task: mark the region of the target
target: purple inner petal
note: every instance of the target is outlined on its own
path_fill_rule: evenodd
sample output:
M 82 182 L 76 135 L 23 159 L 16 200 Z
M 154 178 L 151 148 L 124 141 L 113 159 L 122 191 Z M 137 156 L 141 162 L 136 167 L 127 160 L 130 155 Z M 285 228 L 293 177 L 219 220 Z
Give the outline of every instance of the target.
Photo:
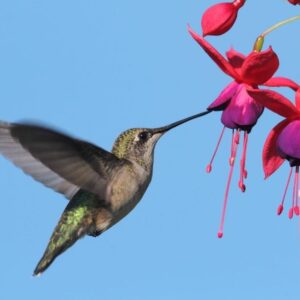
M 280 155 L 284 158 L 291 159 L 289 158 L 296 159 L 300 159 L 300 120 L 296 120 L 291 122 L 290 122 L 281 132 L 278 137 L 277 142 L 277 148 Z
M 258 119 L 263 111 L 263 106 L 256 102 L 253 98 L 248 95 L 245 84 L 240 84 L 238 89 L 236 93 L 231 100 L 230 103 L 223 112 L 222 117 L 222 122 L 226 127 L 233 128 L 238 128 L 251 131 L 251 127 L 255 125 Z

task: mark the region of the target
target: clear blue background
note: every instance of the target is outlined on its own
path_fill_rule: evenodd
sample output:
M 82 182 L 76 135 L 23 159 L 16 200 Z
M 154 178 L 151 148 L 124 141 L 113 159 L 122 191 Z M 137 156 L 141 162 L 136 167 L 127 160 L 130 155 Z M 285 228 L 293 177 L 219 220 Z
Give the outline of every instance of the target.
M 237 188 L 238 173 L 236 168 L 230 195 L 223 240 L 216 238 L 228 169 L 230 131 L 226 133 L 211 174 L 207 175 L 205 170 L 222 127 L 219 121 L 220 114 L 216 113 L 177 128 L 161 139 L 156 148 L 153 181 L 141 202 L 130 215 L 97 239 L 86 237 L 57 259 L 42 277 L 34 279 L 31 275 L 67 202 L 64 198 L 31 179 L 4 159 L 0 157 L 1 214 L 0 299 L 144 299 L 245 299 L 299 299 L 300 239 L 298 219 L 288 220 L 286 212 L 280 217 L 276 217 L 276 208 L 280 202 L 289 168 L 287 163 L 268 180 L 264 182 L 261 161 L 261 154 L 263 143 L 269 131 L 281 118 L 266 111 L 251 134 L 249 143 L 247 191 L 243 195 Z M 0 1 L 0 118 L 7 121 L 32 120 L 43 122 L 109 149 L 120 132 L 131 127 L 157 127 L 204 110 L 231 79 L 220 71 L 186 32 L 188 22 L 199 32 L 202 12 L 216 1 L 94 1 Z M 273 1 L 248 1 L 241 11 L 234 28 L 223 37 L 208 37 L 209 41 L 223 53 L 231 46 L 244 53 L 250 52 L 256 36 L 268 27 L 280 20 L 298 14 L 300 10 L 283 0 Z M 299 22 L 277 30 L 267 38 L 265 47 L 271 44 L 280 57 L 281 65 L 277 73 L 300 81 L 299 54 Z M 281 90 L 286 96 L 294 97 L 289 90 Z

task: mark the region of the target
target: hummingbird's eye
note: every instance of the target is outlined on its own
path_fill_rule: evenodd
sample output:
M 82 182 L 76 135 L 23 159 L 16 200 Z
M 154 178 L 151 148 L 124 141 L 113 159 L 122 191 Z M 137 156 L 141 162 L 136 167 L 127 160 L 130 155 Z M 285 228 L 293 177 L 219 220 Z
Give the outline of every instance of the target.
M 144 132 L 140 132 L 138 135 L 139 141 L 143 142 L 147 141 L 148 137 L 149 139 L 150 134 L 149 132 L 143 131 Z

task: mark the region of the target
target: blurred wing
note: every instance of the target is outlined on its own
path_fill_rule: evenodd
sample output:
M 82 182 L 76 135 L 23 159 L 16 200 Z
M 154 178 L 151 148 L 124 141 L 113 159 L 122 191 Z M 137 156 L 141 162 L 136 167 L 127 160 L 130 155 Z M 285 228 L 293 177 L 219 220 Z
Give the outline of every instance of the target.
M 28 124 L 13 124 L 0 122 L 0 153 L 19 167 L 26 173 L 47 186 L 63 194 L 70 199 L 81 188 L 89 191 L 97 195 L 104 200 L 108 178 L 113 167 L 120 167 L 126 162 L 119 159 L 111 153 L 90 143 L 75 139 L 53 130 L 36 125 Z

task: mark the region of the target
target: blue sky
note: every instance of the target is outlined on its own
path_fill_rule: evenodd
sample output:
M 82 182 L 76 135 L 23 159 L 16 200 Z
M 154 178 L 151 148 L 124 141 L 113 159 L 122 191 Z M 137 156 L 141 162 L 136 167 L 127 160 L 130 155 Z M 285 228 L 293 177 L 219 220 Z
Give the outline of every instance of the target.
M 251 134 L 249 139 L 247 192 L 243 194 L 237 188 L 238 173 L 236 169 L 230 194 L 224 237 L 220 240 L 216 237 L 227 176 L 230 132 L 226 132 L 211 175 L 206 175 L 205 170 L 222 127 L 218 112 L 175 129 L 163 137 L 156 147 L 153 180 L 143 199 L 133 212 L 99 238 L 86 237 L 58 258 L 42 277 L 34 279 L 31 275 L 67 202 L 62 196 L 34 181 L 1 157 L 0 161 L 2 238 L 0 264 L 0 299 L 144 299 L 252 299 L 299 299 L 300 239 L 298 219 L 289 220 L 286 214 L 276 217 L 276 210 L 281 198 L 288 173 L 287 163 L 267 181 L 263 179 L 261 152 L 267 133 L 281 118 L 266 111 Z M 231 79 L 219 70 L 187 33 L 186 27 L 188 22 L 200 33 L 199 22 L 204 9 L 215 2 L 211 1 L 94 1 L 54 1 L 49 2 L 41 1 L 2 1 L 0 12 L 0 79 L 1 119 L 8 121 L 33 120 L 55 127 L 109 149 L 120 132 L 130 127 L 152 127 L 161 126 L 205 109 Z M 223 53 L 231 47 L 245 53 L 250 52 L 256 36 L 275 22 L 300 13 L 298 8 L 285 1 L 248 1 L 240 12 L 238 21 L 233 29 L 223 37 L 208 37 L 209 41 Z M 266 40 L 265 47 L 271 44 L 280 57 L 281 65 L 277 73 L 299 81 L 299 22 L 274 31 Z M 287 96 L 292 97 L 291 91 L 281 90 Z

